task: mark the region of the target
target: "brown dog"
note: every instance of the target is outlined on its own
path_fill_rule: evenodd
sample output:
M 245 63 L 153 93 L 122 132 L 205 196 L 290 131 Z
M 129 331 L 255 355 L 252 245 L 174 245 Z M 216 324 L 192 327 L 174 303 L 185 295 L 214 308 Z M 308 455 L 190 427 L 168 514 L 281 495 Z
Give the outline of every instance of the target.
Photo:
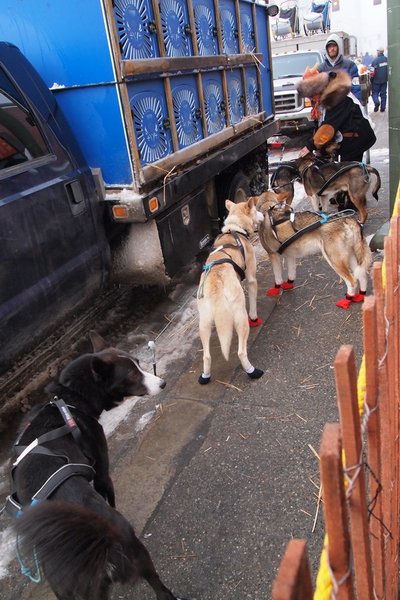
M 371 252 L 367 243 L 363 238 L 361 226 L 353 216 L 334 214 L 329 217 L 308 211 L 294 212 L 284 201 L 286 194 L 277 195 L 273 192 L 266 192 L 257 197 L 253 198 L 259 211 L 265 216 L 259 228 L 260 242 L 270 257 L 275 279 L 275 287 L 267 291 L 267 295 L 278 295 L 282 289 L 293 289 L 296 275 L 296 259 L 315 254 L 321 253 L 332 268 L 345 281 L 347 288 L 346 297 L 335 304 L 342 308 L 348 308 L 352 302 L 359 302 L 363 300 L 367 289 L 368 273 L 372 260 Z M 282 271 L 282 261 L 283 257 L 287 260 L 288 278 L 287 282 L 283 282 Z M 359 283 L 359 293 L 356 292 Z
M 334 197 L 338 192 L 343 191 L 347 193 L 351 201 L 358 211 L 361 224 L 367 220 L 366 195 L 372 183 L 371 174 L 375 174 L 376 180 L 372 193 L 374 198 L 378 200 L 377 193 L 381 186 L 380 173 L 373 167 L 364 163 L 344 162 L 331 162 L 316 164 L 314 155 L 311 153 L 297 160 L 297 168 L 306 193 L 310 198 L 314 210 L 318 211 L 320 201 L 324 212 L 328 210 L 329 199 Z

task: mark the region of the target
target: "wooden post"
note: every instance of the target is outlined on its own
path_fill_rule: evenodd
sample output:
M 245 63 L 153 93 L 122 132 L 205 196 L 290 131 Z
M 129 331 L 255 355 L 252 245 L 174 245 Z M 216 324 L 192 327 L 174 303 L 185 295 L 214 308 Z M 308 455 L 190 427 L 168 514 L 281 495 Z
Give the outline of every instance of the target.
M 384 597 L 389 598 L 388 566 L 392 561 L 392 555 L 391 530 L 392 518 L 390 501 L 391 493 L 391 466 L 389 458 L 387 444 L 390 437 L 390 421 L 387 382 L 386 339 L 386 326 L 385 317 L 384 294 L 382 278 L 382 263 L 375 262 L 373 266 L 373 282 L 376 307 L 377 332 L 376 341 L 378 356 L 378 398 L 380 417 L 381 438 L 384 445 L 382 449 L 385 459 L 381 461 L 382 506 L 382 515 L 384 531 L 384 571 L 383 575 L 384 591 Z
M 383 579 L 384 569 L 383 559 L 384 555 L 384 530 L 382 526 L 382 498 L 381 475 L 381 443 L 380 420 L 380 408 L 378 402 L 378 350 L 376 342 L 377 334 L 376 302 L 374 296 L 369 296 L 364 300 L 363 313 L 363 318 L 365 369 L 365 401 L 369 414 L 367 426 L 369 479 L 370 522 L 371 540 L 371 550 L 373 561 L 374 591 L 377 598 L 381 600 L 384 596 L 384 583 Z
M 312 584 L 306 544 L 304 540 L 293 539 L 288 544 L 281 562 L 277 576 L 273 582 L 272 597 L 273 600 L 312 600 L 313 596 Z
M 328 559 L 335 581 L 339 583 L 338 588 L 334 597 L 338 600 L 354 600 L 353 577 L 350 560 L 350 537 L 348 529 L 348 519 L 345 495 L 341 451 L 341 444 L 339 424 L 325 424 L 320 449 L 321 482 L 323 491 L 325 524 L 326 533 L 328 538 Z
M 353 479 L 347 491 L 348 495 L 351 522 L 351 535 L 357 594 L 358 598 L 365 600 L 373 600 L 373 585 L 367 509 L 366 488 L 364 469 L 362 463 L 362 451 L 360 427 L 360 418 L 358 410 L 357 391 L 357 380 L 355 360 L 352 346 L 344 345 L 339 350 L 334 363 L 335 369 L 336 387 L 345 456 L 347 475 Z
M 397 292 L 398 279 L 397 274 L 398 265 L 395 259 L 396 253 L 395 243 L 396 231 L 398 235 L 398 218 L 391 218 L 390 236 L 386 237 L 384 243 L 386 272 L 385 303 L 387 358 L 387 369 L 388 377 L 387 384 L 389 404 L 388 410 L 389 416 L 389 440 L 385 440 L 387 447 L 387 453 L 390 458 L 390 488 L 391 538 L 391 555 L 388 565 L 388 598 L 397 598 L 398 581 L 398 535 L 399 531 L 398 522 L 398 477 L 399 473 L 398 466 L 398 380 L 398 344 L 397 317 L 395 309 L 395 296 Z

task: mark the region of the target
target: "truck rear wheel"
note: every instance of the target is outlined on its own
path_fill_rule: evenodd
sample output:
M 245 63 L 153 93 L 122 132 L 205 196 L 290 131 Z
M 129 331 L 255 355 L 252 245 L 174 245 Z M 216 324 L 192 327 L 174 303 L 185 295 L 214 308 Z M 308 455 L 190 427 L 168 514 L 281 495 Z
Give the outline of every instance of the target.
M 242 171 L 238 171 L 233 175 L 231 180 L 227 182 L 226 189 L 226 195 L 224 199 L 229 199 L 235 203 L 247 201 L 248 197 L 251 195 L 250 188 L 250 183 L 249 179 Z

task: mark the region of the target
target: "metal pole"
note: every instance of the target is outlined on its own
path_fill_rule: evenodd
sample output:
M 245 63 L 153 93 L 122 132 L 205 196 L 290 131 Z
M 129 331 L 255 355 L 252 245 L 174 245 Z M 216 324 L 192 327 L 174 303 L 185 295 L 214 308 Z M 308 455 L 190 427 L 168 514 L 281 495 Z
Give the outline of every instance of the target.
M 390 185 L 390 214 L 392 214 L 399 182 L 400 154 L 400 6 L 398 0 L 387 0 L 388 51 L 389 74 L 388 83 L 388 96 L 389 100 L 388 104 L 389 142 L 389 163 Z

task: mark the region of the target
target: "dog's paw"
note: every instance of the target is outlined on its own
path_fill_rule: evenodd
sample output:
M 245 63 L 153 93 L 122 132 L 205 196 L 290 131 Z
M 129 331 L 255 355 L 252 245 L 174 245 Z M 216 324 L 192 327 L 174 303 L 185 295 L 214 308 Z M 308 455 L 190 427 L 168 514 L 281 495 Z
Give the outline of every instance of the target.
M 264 371 L 260 369 L 256 368 L 251 372 L 246 374 L 252 379 L 257 379 L 261 377 L 264 373 Z
M 199 384 L 204 385 L 209 383 L 211 379 L 211 376 L 205 377 L 201 374 L 198 379 Z
M 343 309 L 347 310 L 350 306 L 352 301 L 347 298 L 343 298 L 336 302 L 336 306 Z
M 258 318 L 254 319 L 249 318 L 249 323 L 250 327 L 257 327 L 263 324 L 263 320 L 257 317 Z
M 274 287 L 269 289 L 265 292 L 267 296 L 271 296 L 271 297 L 275 296 L 275 297 L 280 295 L 281 293 L 281 286 L 276 284 Z

